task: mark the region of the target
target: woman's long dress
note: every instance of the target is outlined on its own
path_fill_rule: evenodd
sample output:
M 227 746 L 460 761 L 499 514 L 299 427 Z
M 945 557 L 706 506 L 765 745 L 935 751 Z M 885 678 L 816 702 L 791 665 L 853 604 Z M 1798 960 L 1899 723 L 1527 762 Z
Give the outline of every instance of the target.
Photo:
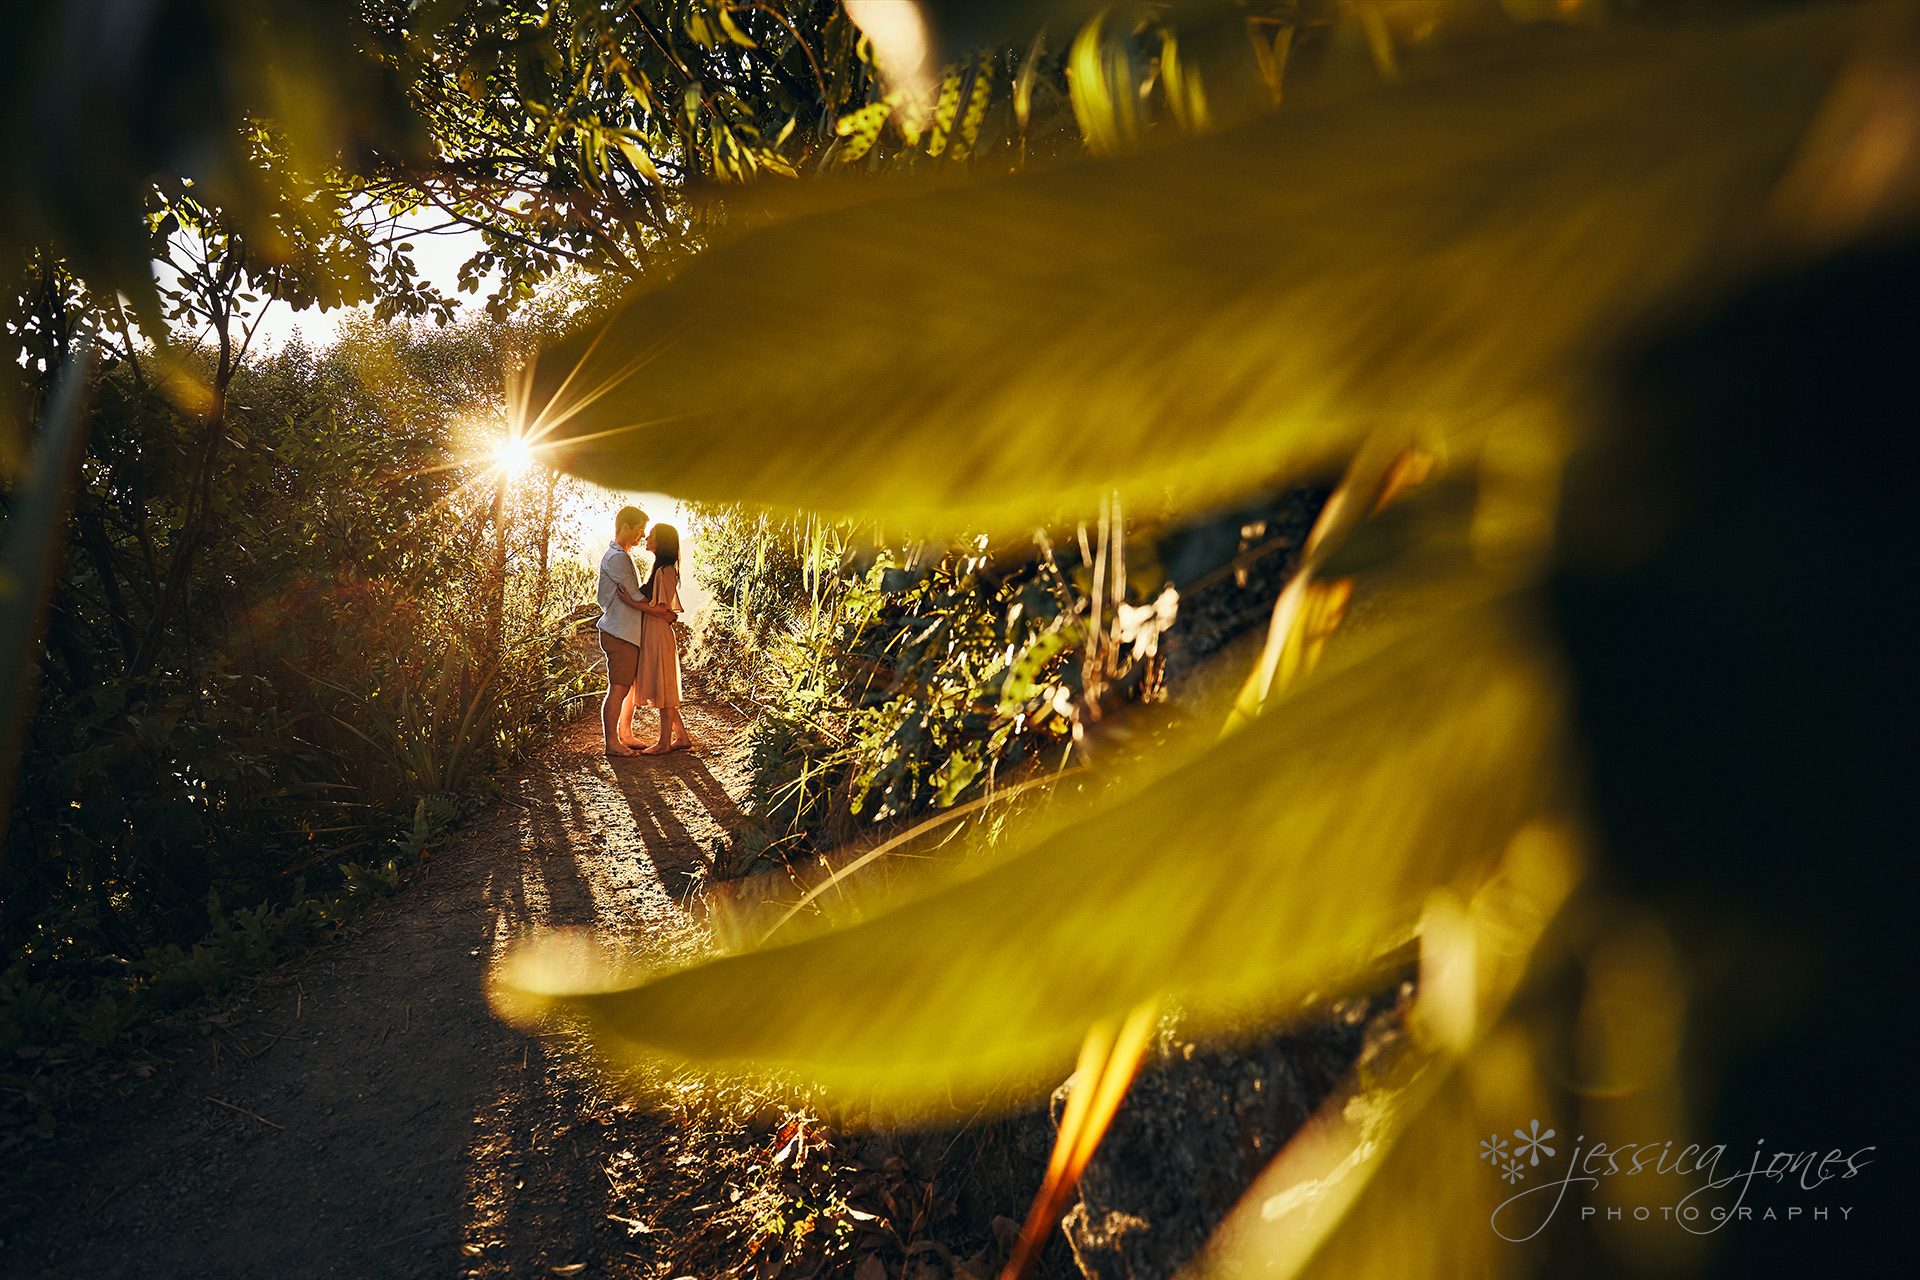
M 676 636 L 671 621 L 649 613 L 643 615 L 643 633 L 640 658 L 634 691 L 637 705 L 662 708 L 677 707 L 682 700 Z M 679 612 L 682 608 L 677 592 L 678 576 L 676 565 L 657 568 L 650 579 L 649 603 L 659 604 Z

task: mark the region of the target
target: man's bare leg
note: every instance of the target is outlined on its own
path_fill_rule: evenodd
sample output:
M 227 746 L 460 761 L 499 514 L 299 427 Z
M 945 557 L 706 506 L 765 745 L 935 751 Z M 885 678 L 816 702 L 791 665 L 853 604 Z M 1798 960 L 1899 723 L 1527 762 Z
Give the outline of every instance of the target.
M 637 707 L 637 685 L 627 686 L 627 692 L 618 712 L 616 726 L 621 744 L 638 752 L 644 745 L 633 730 L 633 720 Z
M 624 714 L 630 715 L 633 692 L 633 685 L 613 684 L 611 680 L 602 707 L 603 731 L 606 755 L 610 757 L 626 757 L 636 753 L 625 741 L 631 732 L 624 734 L 619 731 L 616 718 Z

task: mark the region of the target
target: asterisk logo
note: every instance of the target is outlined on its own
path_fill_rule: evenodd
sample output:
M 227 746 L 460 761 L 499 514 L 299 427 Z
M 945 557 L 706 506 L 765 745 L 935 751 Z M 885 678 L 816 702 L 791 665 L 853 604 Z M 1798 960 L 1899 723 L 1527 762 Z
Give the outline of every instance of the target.
M 1517 1129 L 1513 1131 L 1515 1138 L 1519 1140 L 1513 1152 L 1515 1161 L 1527 1156 L 1531 1165 L 1538 1166 L 1542 1152 L 1551 1158 L 1555 1153 L 1555 1149 L 1545 1145 L 1545 1140 L 1555 1136 L 1556 1131 L 1550 1127 L 1543 1134 L 1539 1128 L 1539 1121 L 1536 1119 L 1531 1122 L 1531 1133 Z
M 1510 1158 L 1501 1167 L 1501 1177 L 1512 1185 L 1525 1178 L 1525 1173 L 1516 1160 Z
M 1508 1144 L 1506 1139 L 1495 1134 L 1481 1141 L 1481 1158 L 1489 1161 L 1497 1165 L 1506 1157 Z

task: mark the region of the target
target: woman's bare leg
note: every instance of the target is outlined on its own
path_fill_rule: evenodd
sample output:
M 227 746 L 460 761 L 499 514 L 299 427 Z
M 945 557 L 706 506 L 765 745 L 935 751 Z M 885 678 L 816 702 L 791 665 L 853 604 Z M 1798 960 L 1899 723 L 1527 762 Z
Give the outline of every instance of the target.
M 652 744 L 640 749 L 640 753 L 652 755 L 662 754 L 671 749 L 669 735 L 669 722 L 670 709 L 662 707 L 658 714 L 658 740 Z
M 696 746 L 688 735 L 677 705 L 661 707 L 659 719 L 659 736 L 654 744 L 642 749 L 642 754 L 663 754 L 674 750 Z
M 670 744 L 668 749 L 694 749 L 698 745 L 691 737 L 681 716 L 678 704 L 662 710 L 663 726 L 663 734 L 667 733 L 667 726 L 663 723 L 670 720 L 671 738 L 667 739 Z

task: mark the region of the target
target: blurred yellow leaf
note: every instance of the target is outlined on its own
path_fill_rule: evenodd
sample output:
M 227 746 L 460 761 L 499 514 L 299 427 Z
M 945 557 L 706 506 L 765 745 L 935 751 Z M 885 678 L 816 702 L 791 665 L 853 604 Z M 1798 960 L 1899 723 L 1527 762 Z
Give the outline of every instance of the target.
M 1103 39 L 1106 15 L 1098 15 L 1080 31 L 1069 49 L 1068 74 L 1072 106 L 1087 148 L 1097 154 L 1116 154 L 1138 149 L 1142 125 L 1140 97 L 1131 56 L 1124 45 Z
M 1195 1277 L 1278 1280 L 1294 1277 L 1434 1280 L 1523 1274 L 1536 1259 L 1493 1231 L 1491 1215 L 1509 1193 L 1492 1167 L 1474 1167 L 1477 1140 L 1512 1124 L 1514 1115 L 1543 1115 L 1545 1090 L 1534 1071 L 1524 1033 L 1508 1026 L 1464 1062 L 1447 1055 L 1422 1054 L 1402 1041 L 1364 1088 L 1355 1081 L 1321 1108 L 1247 1192 L 1191 1269 Z
M 1088 1024 L 1168 991 L 1202 1023 L 1257 1011 L 1278 1016 L 1375 976 L 1384 953 L 1408 942 L 1435 886 L 1471 896 L 1518 827 L 1549 804 L 1558 762 L 1558 684 L 1526 605 L 1507 600 L 1470 608 L 1303 681 L 1275 713 L 1087 817 L 955 887 L 832 934 L 723 959 L 650 981 L 619 981 L 569 949 L 557 957 L 539 944 L 514 956 L 496 976 L 495 1005 L 516 1021 L 534 1021 L 555 1008 L 585 1014 L 615 1056 L 659 1056 L 724 1069 L 789 1068 L 848 1095 L 867 1090 L 897 1106 L 941 1102 L 1062 1073 Z
M 1494 1231 L 1494 1212 L 1516 1189 L 1481 1159 L 1481 1137 L 1506 1131 L 1521 1117 L 1552 1117 L 1550 1092 L 1538 1069 L 1537 1030 L 1506 1012 L 1523 983 L 1547 980 L 1553 965 L 1537 966 L 1538 945 L 1579 881 L 1581 861 L 1565 829 L 1531 823 L 1516 834 L 1485 884 L 1465 903 L 1437 889 L 1422 924 L 1419 996 L 1406 1022 L 1366 1049 L 1352 1074 L 1292 1138 L 1235 1207 L 1190 1270 L 1199 1278 L 1375 1277 L 1410 1280 L 1519 1274 L 1536 1260 Z M 1523 1213 L 1510 1212 L 1509 1224 L 1541 1212 L 1532 1199 Z
M 1824 11 L 1705 32 L 1561 32 L 1509 46 L 1475 66 L 1149 152 L 860 205 L 767 228 L 693 259 L 672 281 L 632 299 L 610 323 L 543 354 L 533 403 L 565 469 L 620 488 L 670 485 L 686 497 L 785 504 L 942 530 L 1019 527 L 1092 506 L 1113 488 L 1129 503 L 1202 507 L 1259 486 L 1335 469 L 1374 432 L 1446 443 L 1522 403 L 1577 404 L 1622 334 L 1753 264 L 1763 244 L 1769 193 L 1791 157 L 1839 56 L 1847 15 Z M 851 156 L 878 125 L 871 108 L 841 120 Z

